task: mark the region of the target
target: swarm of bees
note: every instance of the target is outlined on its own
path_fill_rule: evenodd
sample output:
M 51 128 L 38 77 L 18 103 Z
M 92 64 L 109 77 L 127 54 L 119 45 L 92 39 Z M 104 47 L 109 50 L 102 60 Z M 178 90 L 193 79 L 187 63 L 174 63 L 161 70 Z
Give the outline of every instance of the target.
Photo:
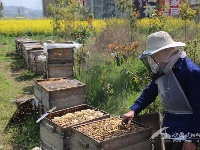
M 55 117 L 51 120 L 58 125 L 59 125 L 64 128 L 74 125 L 81 123 L 101 117 L 104 115 L 102 112 L 90 109 L 84 109 L 86 110 L 77 111 L 73 113 L 68 113 L 62 116 L 58 117 Z
M 120 118 L 108 118 L 103 120 L 89 123 L 86 125 L 77 126 L 76 130 L 77 130 L 83 133 L 96 140 L 101 141 L 110 139 L 125 135 L 130 133 L 131 132 L 139 131 L 143 129 L 144 128 L 136 124 L 132 124 L 129 128 L 121 128 L 121 122 L 122 122 Z

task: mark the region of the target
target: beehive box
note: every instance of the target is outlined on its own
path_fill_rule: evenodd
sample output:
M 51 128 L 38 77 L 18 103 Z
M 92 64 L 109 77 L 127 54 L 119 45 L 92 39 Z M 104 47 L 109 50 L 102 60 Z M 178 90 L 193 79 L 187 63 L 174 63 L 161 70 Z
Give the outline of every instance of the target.
M 27 51 L 25 59 L 27 65 L 27 69 L 32 69 L 33 66 L 32 63 L 35 63 L 35 55 L 33 54 L 38 53 L 43 54 L 43 50 L 27 50 Z
M 35 40 L 27 39 L 29 40 L 23 40 L 19 42 L 19 45 L 18 52 L 22 57 L 23 55 L 23 45 L 28 44 L 33 44 L 37 43 L 38 45 L 39 41 Z
M 47 68 L 47 78 L 60 78 L 64 77 L 73 78 L 74 74 L 73 68 L 74 64 L 75 63 L 67 63 L 53 64 L 49 64 L 49 63 L 48 61 Z
M 24 41 L 31 40 L 31 39 L 24 37 L 19 37 L 15 39 L 15 43 L 16 51 L 14 52 L 19 53 L 19 51 L 21 48 L 21 42 Z
M 22 45 L 22 55 L 24 59 L 25 57 L 25 60 L 28 56 L 29 51 L 38 50 L 43 50 L 43 49 L 42 45 L 38 42 L 39 43 L 27 43 Z
M 35 54 L 41 55 L 41 54 L 45 55 L 45 54 L 42 47 L 39 47 L 35 46 L 37 47 L 32 47 L 26 48 L 26 50 L 24 52 L 24 57 L 27 65 L 27 69 L 32 69 L 31 66 L 32 66 L 31 63 L 34 62 L 35 62 Z
M 107 113 L 103 111 L 86 104 L 81 104 L 83 105 L 80 105 L 68 108 L 53 112 L 41 121 L 40 128 L 40 134 L 41 146 L 43 149 L 52 150 L 50 149 L 57 150 L 63 150 L 70 149 L 70 145 L 71 131 L 72 126 L 75 125 L 81 124 L 97 120 L 104 119 L 109 117 L 111 116 Z M 78 122 L 78 119 L 83 120 L 84 115 L 81 116 L 82 111 L 88 111 L 88 109 L 96 112 L 101 114 L 100 116 L 89 120 L 85 120 L 84 122 Z M 57 118 L 62 116 L 62 123 L 57 120 L 61 118 Z M 89 114 L 93 113 L 92 115 L 94 115 L 94 113 L 92 112 Z M 72 115 L 76 115 L 77 116 L 72 116 Z
M 31 70 L 36 74 L 37 74 L 41 75 L 46 73 L 46 63 L 44 62 L 32 62 L 31 65 L 32 65 Z
M 73 51 L 74 46 L 72 47 L 73 46 L 68 46 L 68 44 L 64 44 L 59 43 L 55 44 L 49 44 L 47 45 L 48 59 L 47 58 L 48 64 L 56 64 L 70 62 L 74 62 L 74 49 Z M 70 45 L 72 45 L 71 43 Z
M 56 106 L 56 110 L 61 110 L 59 109 L 67 108 L 86 103 L 86 88 L 85 90 L 86 85 L 83 83 L 75 79 L 65 78 L 49 78 L 51 79 L 46 79 L 36 80 L 34 84 L 34 96 L 40 101 L 41 101 L 44 107 L 44 112 L 45 112 L 52 108 Z
M 45 73 L 46 71 L 46 58 L 45 61 L 38 59 L 40 56 L 47 57 L 47 53 L 43 53 L 45 52 L 42 50 L 30 50 L 32 51 L 28 51 L 28 57 L 27 61 L 26 61 L 28 65 L 27 64 L 28 69 L 33 69 L 34 66 L 37 62 L 38 64 L 42 63 L 42 66 L 44 64 L 43 68 L 44 66 L 45 68 Z
M 120 118 L 116 117 L 111 117 L 113 118 L 109 118 L 80 125 L 74 126 L 72 128 L 72 134 L 70 142 L 70 150 L 89 150 L 87 149 L 96 150 L 150 150 L 151 148 L 151 144 L 149 140 L 151 136 L 151 130 L 150 128 L 136 122 L 132 122 L 131 127 L 132 128 L 125 129 L 120 128 L 121 120 Z

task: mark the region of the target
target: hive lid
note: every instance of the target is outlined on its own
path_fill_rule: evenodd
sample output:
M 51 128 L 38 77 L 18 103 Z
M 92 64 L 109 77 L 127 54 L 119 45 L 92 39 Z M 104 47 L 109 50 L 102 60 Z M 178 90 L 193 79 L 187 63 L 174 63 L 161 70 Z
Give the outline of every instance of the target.
M 64 48 L 73 48 L 75 53 L 77 52 L 77 48 L 78 49 L 83 45 L 75 42 L 72 44 L 59 43 L 51 44 L 44 44 L 44 49 L 48 50 L 47 49 Z
M 41 81 L 37 84 L 39 84 L 44 88 L 49 91 L 61 90 L 62 89 L 70 89 L 78 87 L 85 86 L 85 84 L 75 79 L 63 78 L 52 78 L 50 79 Z

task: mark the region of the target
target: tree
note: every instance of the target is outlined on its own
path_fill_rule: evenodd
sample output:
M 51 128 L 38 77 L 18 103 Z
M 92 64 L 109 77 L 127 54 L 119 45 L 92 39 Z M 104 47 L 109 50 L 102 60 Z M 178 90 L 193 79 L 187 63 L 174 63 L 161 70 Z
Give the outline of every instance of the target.
M 22 6 L 18 7 L 17 13 L 18 11 L 18 17 L 24 17 L 25 16 L 25 12 L 24 7 L 20 7 Z
M 180 15 L 182 20 L 184 20 L 185 24 L 185 40 L 186 38 L 186 33 L 187 35 L 186 29 L 187 21 L 193 19 L 197 12 L 198 11 L 194 10 L 191 8 L 190 7 L 189 1 L 187 0 L 186 2 L 182 2 L 180 6 Z
M 79 0 L 53 0 L 53 3 L 48 5 L 48 13 L 51 18 L 52 18 L 52 22 L 54 34 L 57 38 L 57 39 L 66 35 L 66 29 L 69 29 L 69 25 L 68 27 L 69 23 L 72 29 L 74 25 L 73 21 L 75 20 L 75 13 L 77 12 L 79 5 Z M 64 24 L 64 28 L 63 26 Z
M 3 17 L 2 11 L 3 9 L 3 2 L 0 0 L 0 18 Z
M 131 13 L 134 8 L 133 7 L 132 1 L 131 3 L 130 0 L 115 0 L 115 2 L 118 8 L 121 12 L 122 14 L 121 14 L 123 18 L 123 14 L 128 14 L 126 15 L 130 16 Z

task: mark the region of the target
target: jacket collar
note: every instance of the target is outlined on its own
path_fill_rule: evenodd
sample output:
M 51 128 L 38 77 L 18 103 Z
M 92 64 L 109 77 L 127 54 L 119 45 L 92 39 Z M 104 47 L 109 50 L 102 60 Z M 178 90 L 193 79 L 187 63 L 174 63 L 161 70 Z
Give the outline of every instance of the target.
M 179 58 L 177 62 L 175 63 L 174 68 L 178 69 L 182 69 L 183 63 L 183 62 L 185 58 Z

